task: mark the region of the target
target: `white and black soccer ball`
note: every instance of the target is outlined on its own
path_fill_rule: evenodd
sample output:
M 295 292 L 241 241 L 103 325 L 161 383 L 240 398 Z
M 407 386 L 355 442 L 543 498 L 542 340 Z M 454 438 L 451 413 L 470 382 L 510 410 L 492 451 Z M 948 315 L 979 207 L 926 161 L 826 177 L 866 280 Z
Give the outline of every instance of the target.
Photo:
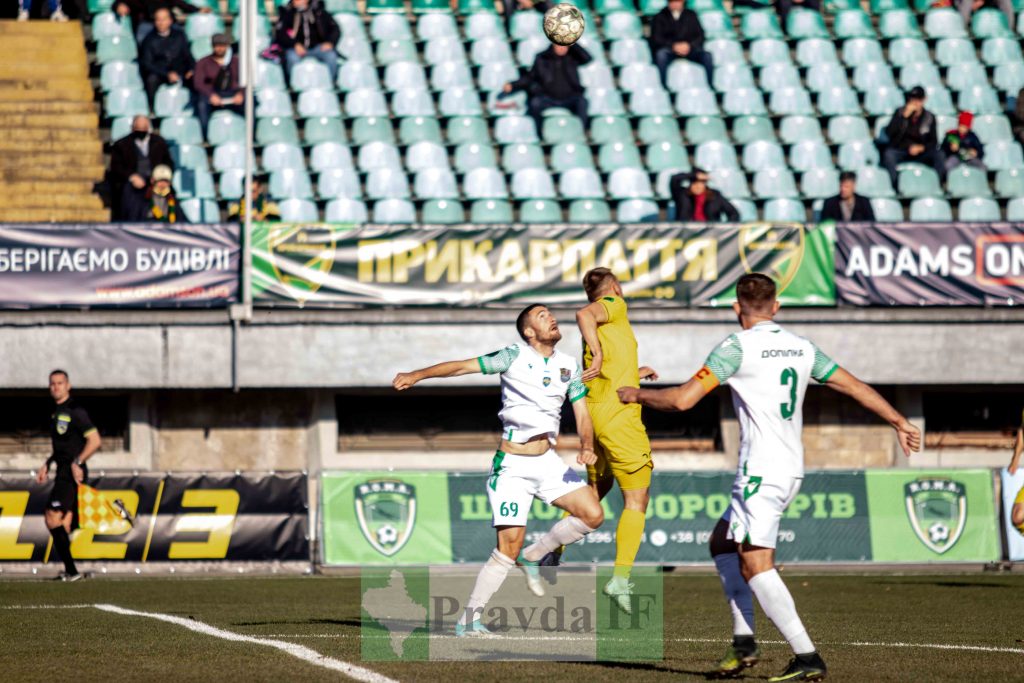
M 931 541 L 936 544 L 942 543 L 948 540 L 950 535 L 950 530 L 947 525 L 941 522 L 934 522 L 928 529 L 928 534 Z
M 377 534 L 378 542 L 382 545 L 387 545 L 395 543 L 398 539 L 398 533 L 394 526 L 388 525 L 384 525 L 377 530 Z
M 544 15 L 543 28 L 548 39 L 555 44 L 563 46 L 569 46 L 577 42 L 582 36 L 585 29 L 585 20 L 579 9 L 570 3 L 560 3 L 550 8 Z

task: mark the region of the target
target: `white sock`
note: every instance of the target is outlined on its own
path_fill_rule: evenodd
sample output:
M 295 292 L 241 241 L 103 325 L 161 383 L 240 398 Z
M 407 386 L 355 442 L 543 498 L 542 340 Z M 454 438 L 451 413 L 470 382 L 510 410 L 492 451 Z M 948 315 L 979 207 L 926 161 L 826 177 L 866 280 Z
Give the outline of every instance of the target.
M 548 553 L 554 551 L 561 546 L 569 545 L 578 541 L 594 530 L 585 524 L 578 518 L 573 515 L 560 520 L 545 534 L 537 541 L 523 550 L 523 557 L 532 562 L 538 561 Z
M 515 566 L 515 561 L 495 549 L 479 573 L 475 584 L 459 622 L 465 625 L 470 621 L 478 619 L 484 608 L 495 592 L 500 588 L 511 568 Z
M 815 649 L 797 613 L 793 598 L 776 570 L 773 569 L 756 575 L 749 580 L 749 586 L 758 600 L 766 614 L 790 644 L 796 654 L 807 654 L 815 651 Z
M 752 636 L 754 632 L 754 618 L 753 599 L 750 587 L 744 579 L 740 570 L 739 558 L 737 553 L 726 553 L 713 556 L 733 618 L 733 634 L 737 636 Z

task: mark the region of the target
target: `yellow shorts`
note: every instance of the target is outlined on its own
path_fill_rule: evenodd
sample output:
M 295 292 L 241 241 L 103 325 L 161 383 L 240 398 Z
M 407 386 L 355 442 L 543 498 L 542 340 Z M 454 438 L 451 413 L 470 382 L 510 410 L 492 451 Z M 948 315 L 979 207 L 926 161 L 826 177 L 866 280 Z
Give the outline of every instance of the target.
M 588 405 L 594 426 L 597 463 L 587 467 L 589 481 L 594 482 L 614 477 L 622 490 L 649 488 L 653 466 L 650 443 L 640 416 L 640 406 L 635 404 L 624 406 L 618 403 L 599 403 Z

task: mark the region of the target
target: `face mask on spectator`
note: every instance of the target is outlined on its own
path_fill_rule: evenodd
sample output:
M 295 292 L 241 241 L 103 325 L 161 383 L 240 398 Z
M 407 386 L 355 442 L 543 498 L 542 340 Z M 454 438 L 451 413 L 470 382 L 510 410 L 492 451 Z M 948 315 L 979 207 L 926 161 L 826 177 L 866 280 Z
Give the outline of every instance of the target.
M 145 140 L 149 135 L 149 131 L 142 131 L 132 130 L 131 135 L 134 140 L 141 141 Z

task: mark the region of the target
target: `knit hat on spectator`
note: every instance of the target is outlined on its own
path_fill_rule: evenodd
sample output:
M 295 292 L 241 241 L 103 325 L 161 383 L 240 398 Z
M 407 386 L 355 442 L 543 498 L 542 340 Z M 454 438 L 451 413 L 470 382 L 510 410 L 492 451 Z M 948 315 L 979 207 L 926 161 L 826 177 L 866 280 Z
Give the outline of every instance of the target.
M 164 181 L 171 182 L 173 177 L 173 173 L 170 167 L 161 163 L 155 167 L 152 172 L 151 180 L 154 184 L 159 181 Z
M 967 111 L 963 111 L 959 113 L 958 120 L 958 125 L 970 129 L 972 125 L 974 116 L 972 112 Z
M 229 46 L 231 45 L 231 41 L 229 37 L 225 34 L 221 33 L 217 33 L 212 36 L 211 41 L 212 46 L 222 45 Z

